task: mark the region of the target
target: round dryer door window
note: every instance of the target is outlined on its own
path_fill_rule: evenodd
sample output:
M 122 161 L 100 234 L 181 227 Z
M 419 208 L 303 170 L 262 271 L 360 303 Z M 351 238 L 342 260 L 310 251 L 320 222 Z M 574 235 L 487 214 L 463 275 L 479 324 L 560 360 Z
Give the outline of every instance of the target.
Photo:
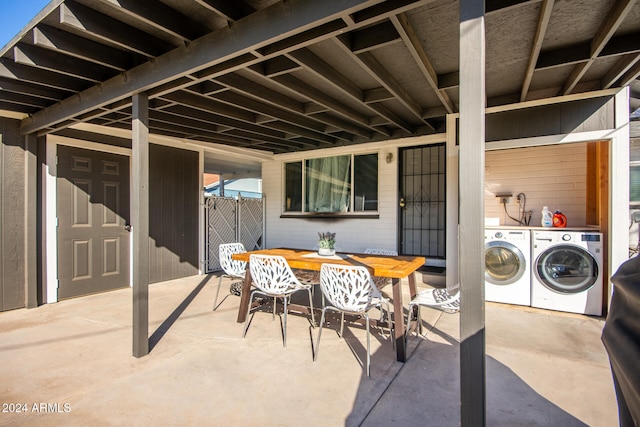
M 597 262 L 589 252 L 582 248 L 570 245 L 558 245 L 550 248 L 541 253 L 537 259 L 535 273 L 540 282 L 548 288 L 559 293 L 570 294 L 579 293 L 587 290 L 595 284 L 598 276 L 598 267 Z
M 485 280 L 493 284 L 502 285 L 509 285 L 520 279 L 526 271 L 526 261 L 522 252 L 515 246 L 509 242 L 501 241 L 493 241 L 486 244 L 485 255 Z

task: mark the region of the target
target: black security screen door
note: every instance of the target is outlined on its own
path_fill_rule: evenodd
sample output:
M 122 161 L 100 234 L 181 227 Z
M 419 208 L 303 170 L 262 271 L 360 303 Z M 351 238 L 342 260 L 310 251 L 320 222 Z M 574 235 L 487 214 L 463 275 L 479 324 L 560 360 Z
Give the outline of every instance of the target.
M 446 176 L 445 171 L 446 159 L 444 143 L 419 147 L 405 148 L 400 151 L 400 248 L 402 254 L 444 259 L 446 254 L 446 197 Z

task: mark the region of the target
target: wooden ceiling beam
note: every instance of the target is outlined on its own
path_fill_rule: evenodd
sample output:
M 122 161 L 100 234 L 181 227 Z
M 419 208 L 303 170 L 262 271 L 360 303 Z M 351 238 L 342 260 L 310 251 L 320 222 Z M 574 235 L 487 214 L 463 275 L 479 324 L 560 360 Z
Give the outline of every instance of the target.
M 415 62 L 421 70 L 429 85 L 448 112 L 451 113 L 455 112 L 454 106 L 445 89 L 438 88 L 438 77 L 433 67 L 406 14 L 403 13 L 391 18 L 391 21 L 413 57 Z
M 80 92 L 93 84 L 88 81 L 65 75 L 20 64 L 4 58 L 0 58 L 0 77 L 3 77 L 21 82 L 28 82 L 55 89 L 68 92 Z
M 208 33 L 209 29 L 204 25 L 190 18 L 176 10 L 159 1 L 153 0 L 99 0 L 103 3 L 112 7 L 117 10 L 145 23 L 166 33 L 172 37 L 184 41 L 189 41 L 194 40 Z
M 134 65 L 132 54 L 93 41 L 43 24 L 40 24 L 29 33 L 29 40 L 32 44 L 90 62 L 112 68 L 119 71 L 124 71 L 130 68 Z
M 242 0 L 236 0 L 232 1 L 224 0 L 195 0 L 195 2 L 219 15 L 223 16 L 227 21 L 234 22 L 239 20 L 249 15 L 255 11 L 249 4 Z
M 630 70 L 634 65 L 640 61 L 640 53 L 632 53 L 634 54 L 623 55 L 614 65 L 601 80 L 601 86 L 603 89 L 607 89 L 611 87 L 619 80 L 624 76 L 626 72 Z
M 83 33 L 90 33 L 94 37 L 101 39 L 108 45 L 116 45 L 125 50 L 135 52 L 150 57 L 156 57 L 171 50 L 177 46 L 152 36 L 137 28 L 131 26 L 76 2 L 71 0 L 66 0 L 59 6 L 59 24 Z
M 290 0 L 258 11 L 239 21 L 231 28 L 225 27 L 214 31 L 192 42 L 187 46 L 180 46 L 151 61 L 140 65 L 126 72 L 126 80 L 113 78 L 82 92 L 79 97 L 68 98 L 29 117 L 22 120 L 21 133 L 32 133 L 98 108 L 113 101 L 129 97 L 136 93 L 149 90 L 160 84 L 194 73 L 249 53 L 257 48 L 275 43 L 317 27 L 321 22 L 333 22 L 336 17 L 359 10 L 377 2 L 373 0 L 344 0 L 338 3 L 309 0 Z M 71 28 L 84 29 L 82 21 L 69 10 L 65 9 L 70 16 L 61 17 L 61 21 L 66 22 Z M 213 76 L 209 75 L 197 77 L 205 80 Z M 257 26 L 263 30 L 256 32 Z
M 70 92 L 42 86 L 22 81 L 12 80 L 5 78 L 0 78 L 0 90 L 28 95 L 53 101 L 70 96 Z
M 613 7 L 592 39 L 590 45 L 590 56 L 588 62 L 577 64 L 562 87 L 561 94 L 565 95 L 570 93 L 582 78 L 611 38 L 626 16 L 632 10 L 636 0 L 617 0 Z
M 39 47 L 23 43 L 19 43 L 15 45 L 13 52 L 15 62 L 21 64 L 73 77 L 90 81 L 96 83 L 106 80 L 119 73 L 114 69 L 73 57 L 72 57 Z
M 550 19 L 555 0 L 544 0 L 541 7 L 538 23 L 527 66 L 521 90 L 520 99 L 521 103 L 525 101 L 527 96 L 539 56 Z

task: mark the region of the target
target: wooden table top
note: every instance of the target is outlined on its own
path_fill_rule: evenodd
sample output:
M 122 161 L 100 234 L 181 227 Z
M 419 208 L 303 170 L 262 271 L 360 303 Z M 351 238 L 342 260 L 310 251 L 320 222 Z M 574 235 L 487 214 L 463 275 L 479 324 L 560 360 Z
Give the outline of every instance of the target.
M 401 279 L 406 277 L 425 264 L 425 257 L 415 256 L 391 256 L 360 254 L 338 253 L 333 256 L 320 256 L 314 251 L 298 249 L 284 248 L 273 248 L 242 253 L 233 255 L 232 258 L 236 260 L 248 262 L 251 254 L 279 255 L 286 259 L 291 268 L 320 271 L 322 263 L 329 263 L 347 265 L 360 265 L 368 268 L 371 275 L 376 276 Z

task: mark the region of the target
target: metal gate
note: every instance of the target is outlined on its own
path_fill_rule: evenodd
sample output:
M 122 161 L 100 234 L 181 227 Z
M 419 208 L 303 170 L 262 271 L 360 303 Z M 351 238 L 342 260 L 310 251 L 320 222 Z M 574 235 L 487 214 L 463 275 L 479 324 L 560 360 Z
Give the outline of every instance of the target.
M 264 198 L 236 198 L 212 196 L 205 199 L 205 210 L 207 222 L 206 251 L 207 258 L 205 264 L 207 273 L 221 269 L 219 260 L 218 248 L 221 243 L 241 242 L 248 251 L 263 248 L 264 222 Z

